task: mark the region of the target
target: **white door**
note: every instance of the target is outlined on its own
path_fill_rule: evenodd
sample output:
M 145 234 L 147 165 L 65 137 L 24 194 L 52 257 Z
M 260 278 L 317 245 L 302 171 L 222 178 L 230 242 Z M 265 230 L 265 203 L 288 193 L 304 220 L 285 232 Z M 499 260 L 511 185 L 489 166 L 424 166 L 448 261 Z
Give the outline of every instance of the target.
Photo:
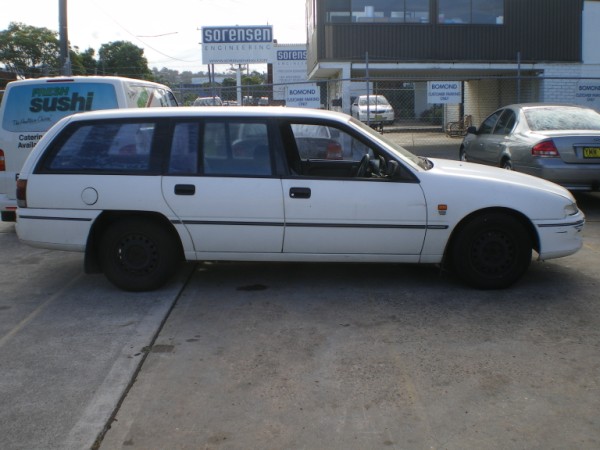
M 196 252 L 273 253 L 282 251 L 284 223 L 281 181 L 277 179 L 261 178 L 197 177 L 163 177 L 163 194 L 168 204 L 191 235 Z
M 284 179 L 283 186 L 286 226 L 284 245 L 284 252 L 289 253 L 413 255 L 420 255 L 426 231 L 426 212 L 424 196 L 418 183 L 402 183 L 390 181 Z
M 364 137 L 360 139 L 344 129 L 330 127 L 327 137 L 316 137 L 322 125 L 305 123 L 301 128 L 292 123 L 289 147 L 296 147 L 298 155 L 288 150 L 288 158 L 296 176 L 282 179 L 286 225 L 283 252 L 295 254 L 360 255 L 419 255 L 423 246 L 427 222 L 425 198 L 417 179 L 387 177 L 392 158 L 374 145 L 369 145 Z M 360 161 L 366 161 L 365 155 L 369 155 L 370 163 L 359 170 Z M 306 137 L 311 126 L 316 129 L 310 141 Z M 333 144 L 338 150 L 334 153 L 326 152 Z
M 190 121 L 175 125 L 168 174 L 163 177 L 162 188 L 166 202 L 191 235 L 196 252 L 202 257 L 201 253 L 282 253 L 284 226 L 283 197 L 280 179 L 272 177 L 273 168 L 266 123 L 231 121 L 223 119 L 200 124 Z

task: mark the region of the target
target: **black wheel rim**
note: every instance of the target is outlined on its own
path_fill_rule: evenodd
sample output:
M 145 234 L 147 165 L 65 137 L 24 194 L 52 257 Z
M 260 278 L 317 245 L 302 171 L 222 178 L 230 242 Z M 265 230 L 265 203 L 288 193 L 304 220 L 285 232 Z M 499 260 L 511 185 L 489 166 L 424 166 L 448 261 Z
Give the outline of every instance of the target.
M 158 250 L 155 243 L 144 235 L 138 234 L 128 234 L 119 241 L 117 248 L 117 259 L 121 267 L 128 273 L 140 275 L 151 273 L 157 266 L 159 257 Z
M 482 274 L 489 276 L 499 276 L 505 274 L 513 269 L 517 256 L 517 248 L 512 238 L 502 231 L 486 231 L 475 238 L 471 251 L 471 262 L 474 268 Z

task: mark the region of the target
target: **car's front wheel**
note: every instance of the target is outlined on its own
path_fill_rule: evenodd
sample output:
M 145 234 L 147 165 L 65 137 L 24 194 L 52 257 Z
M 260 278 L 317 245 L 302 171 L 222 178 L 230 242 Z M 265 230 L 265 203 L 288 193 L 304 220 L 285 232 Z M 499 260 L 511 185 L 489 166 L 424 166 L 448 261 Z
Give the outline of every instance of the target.
M 472 218 L 458 230 L 451 247 L 451 261 L 453 269 L 463 280 L 473 286 L 484 289 L 499 289 L 508 287 L 519 279 L 526 271 L 531 261 L 532 249 L 532 239 L 527 229 L 517 218 L 507 214 L 497 212 L 484 214 Z
M 103 234 L 99 243 L 99 252 L 101 267 L 106 277 L 119 288 L 130 291 L 146 291 L 160 288 L 175 273 L 181 260 L 180 246 L 173 232 L 157 222 L 146 218 L 126 218 L 118 221 L 111 225 Z

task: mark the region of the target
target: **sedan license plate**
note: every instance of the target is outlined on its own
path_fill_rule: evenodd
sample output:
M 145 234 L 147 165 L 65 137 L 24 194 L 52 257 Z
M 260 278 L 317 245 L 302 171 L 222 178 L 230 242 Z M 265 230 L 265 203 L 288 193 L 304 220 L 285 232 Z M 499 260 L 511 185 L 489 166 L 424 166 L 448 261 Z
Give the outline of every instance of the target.
M 583 147 L 583 157 L 586 158 L 600 158 L 600 147 Z

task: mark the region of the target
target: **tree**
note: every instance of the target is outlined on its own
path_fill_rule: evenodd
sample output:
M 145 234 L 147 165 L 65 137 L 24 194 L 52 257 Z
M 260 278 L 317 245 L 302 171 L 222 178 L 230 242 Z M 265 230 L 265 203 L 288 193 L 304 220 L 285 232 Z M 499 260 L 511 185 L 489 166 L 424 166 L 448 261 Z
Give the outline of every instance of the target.
M 59 61 L 60 51 L 58 33 L 46 28 L 39 28 L 20 23 L 10 22 L 8 29 L 0 32 L 0 62 L 4 64 L 7 70 L 25 77 L 38 77 L 44 75 L 54 75 L 60 73 Z
M 98 64 L 95 58 L 95 51 L 93 48 L 89 48 L 82 53 L 80 53 L 78 47 L 74 47 L 70 52 L 72 71 L 74 75 L 95 75 L 97 72 L 97 68 Z
M 142 79 L 152 79 L 152 73 L 148 67 L 148 62 L 143 53 L 143 49 L 138 47 L 131 43 L 126 41 L 116 41 L 102 45 L 99 51 L 98 72 L 104 75 L 116 75 Z

